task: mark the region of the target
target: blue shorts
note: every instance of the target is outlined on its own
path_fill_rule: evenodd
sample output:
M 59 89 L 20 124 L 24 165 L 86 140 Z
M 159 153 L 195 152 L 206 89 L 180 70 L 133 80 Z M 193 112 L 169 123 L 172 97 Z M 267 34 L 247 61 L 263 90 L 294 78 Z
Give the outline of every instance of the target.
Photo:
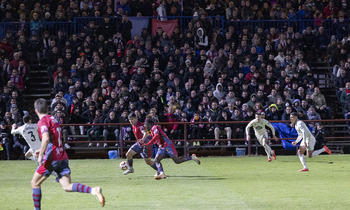
M 44 176 L 49 177 L 54 170 L 57 174 L 58 179 L 59 178 L 63 177 L 63 176 L 71 173 L 68 162 L 68 159 L 65 160 L 57 161 L 52 161 L 50 165 L 49 162 L 51 161 L 44 161 L 46 162 L 42 165 L 38 166 L 38 169 L 37 167 L 36 172 Z
M 147 158 L 151 158 L 152 156 L 152 145 L 147 146 L 143 147 L 141 146 L 137 143 L 134 144 L 129 148 L 138 154 L 140 154 L 142 158 L 147 159 Z
M 171 158 L 174 156 L 177 156 L 177 152 L 174 146 L 174 144 L 171 144 L 164 148 L 159 148 L 157 152 L 157 155 L 161 155 L 165 157 L 168 156 Z

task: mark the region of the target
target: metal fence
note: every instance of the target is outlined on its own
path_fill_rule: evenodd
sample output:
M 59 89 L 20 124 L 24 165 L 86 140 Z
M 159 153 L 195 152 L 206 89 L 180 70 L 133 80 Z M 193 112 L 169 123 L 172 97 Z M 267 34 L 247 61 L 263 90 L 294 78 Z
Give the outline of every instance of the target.
M 1 22 L 0 25 L 0 38 L 3 38 L 6 34 L 7 31 L 10 31 L 14 36 L 21 29 L 24 33 L 26 37 L 31 37 L 32 35 L 36 35 L 40 37 L 41 37 L 44 31 L 48 31 L 51 35 L 55 35 L 60 30 L 65 31 L 63 32 L 67 35 L 71 35 L 74 31 L 74 23 L 68 22 L 35 22 L 37 23 L 29 22 L 24 23 L 16 22 Z
M 98 18 L 94 17 L 77 17 L 71 22 L 27 22 L 23 23 L 17 22 L 0 22 L 0 38 L 4 37 L 7 31 L 11 31 L 11 33 L 16 34 L 18 30 L 23 30 L 27 38 L 34 34 L 41 36 L 44 31 L 48 31 L 52 35 L 56 35 L 58 30 L 63 30 L 66 36 L 70 36 L 73 33 L 78 33 L 88 25 L 90 21 L 94 21 L 96 25 L 100 25 L 103 21 L 103 17 Z M 271 27 L 275 27 L 279 31 L 286 31 L 289 26 L 293 27 L 294 31 L 302 32 L 308 26 L 313 29 L 317 28 L 320 22 L 316 20 L 263 20 L 231 21 L 225 20 L 224 16 L 210 16 L 206 18 L 211 24 L 211 29 L 219 29 L 223 33 L 227 32 L 228 27 L 233 26 L 236 33 L 238 34 L 242 32 L 243 27 L 248 27 L 250 33 L 255 32 L 259 26 L 265 31 L 268 31 Z M 183 31 L 188 27 L 189 22 L 195 22 L 195 19 L 200 17 L 186 16 L 168 16 L 167 19 L 170 20 L 178 19 L 179 28 Z M 322 25 L 328 35 L 334 35 L 336 32 L 336 27 L 333 20 L 322 20 Z M 143 19 L 149 19 L 148 29 L 151 29 L 152 19 L 156 19 L 158 17 L 128 17 L 132 20 Z M 111 20 L 116 26 L 116 31 L 118 30 L 118 26 L 121 18 L 117 17 L 112 17 Z M 345 28 L 348 32 L 350 28 L 350 20 L 345 20 Z

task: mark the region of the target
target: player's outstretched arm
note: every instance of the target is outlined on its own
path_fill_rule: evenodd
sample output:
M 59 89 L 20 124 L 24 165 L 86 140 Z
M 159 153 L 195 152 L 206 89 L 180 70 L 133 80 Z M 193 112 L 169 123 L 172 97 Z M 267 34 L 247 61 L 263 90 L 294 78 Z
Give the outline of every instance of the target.
M 143 136 L 141 139 L 137 139 L 137 141 L 140 143 L 138 144 L 142 144 L 140 145 L 144 144 L 144 142 L 148 135 L 146 131 L 144 130 L 140 131 L 142 132 Z
M 159 139 L 160 139 L 158 132 L 157 134 L 155 134 L 149 142 L 144 145 L 146 146 L 150 145 L 155 144 L 155 142 Z
M 11 133 L 12 135 L 16 134 L 20 134 L 20 132 L 18 128 L 17 129 L 17 124 L 12 124 L 12 128 Z

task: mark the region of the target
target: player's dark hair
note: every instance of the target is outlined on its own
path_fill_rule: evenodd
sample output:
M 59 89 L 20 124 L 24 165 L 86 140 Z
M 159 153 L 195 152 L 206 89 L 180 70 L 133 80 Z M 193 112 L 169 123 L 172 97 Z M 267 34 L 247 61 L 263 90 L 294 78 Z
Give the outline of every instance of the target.
M 38 113 L 42 114 L 46 114 L 48 111 L 48 107 L 45 99 L 41 98 L 40 98 L 36 100 L 34 104 L 35 111 L 36 109 Z
M 25 123 L 29 123 L 30 119 L 31 121 L 32 119 L 30 115 L 25 115 L 23 118 L 23 122 Z
M 298 113 L 297 112 L 293 112 L 289 115 L 298 117 Z
M 129 119 L 134 118 L 136 118 L 136 114 L 133 112 L 129 114 L 128 117 Z

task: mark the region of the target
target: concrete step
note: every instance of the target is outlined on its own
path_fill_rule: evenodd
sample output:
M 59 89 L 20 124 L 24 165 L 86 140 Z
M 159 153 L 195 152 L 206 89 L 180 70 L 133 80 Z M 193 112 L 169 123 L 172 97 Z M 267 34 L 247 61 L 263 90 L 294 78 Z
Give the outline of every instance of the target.
M 42 98 L 51 98 L 51 95 L 49 94 L 44 93 L 42 94 L 25 94 L 23 95 L 24 99 L 24 100 Z
M 36 88 L 31 87 L 25 91 L 29 94 L 50 94 L 52 90 L 50 87 Z
M 35 88 L 37 89 L 44 88 L 51 88 L 50 83 L 49 84 L 48 79 L 43 81 L 35 81 L 37 79 L 31 79 L 34 80 L 34 81 L 30 81 L 30 82 L 28 86 L 31 88 Z

